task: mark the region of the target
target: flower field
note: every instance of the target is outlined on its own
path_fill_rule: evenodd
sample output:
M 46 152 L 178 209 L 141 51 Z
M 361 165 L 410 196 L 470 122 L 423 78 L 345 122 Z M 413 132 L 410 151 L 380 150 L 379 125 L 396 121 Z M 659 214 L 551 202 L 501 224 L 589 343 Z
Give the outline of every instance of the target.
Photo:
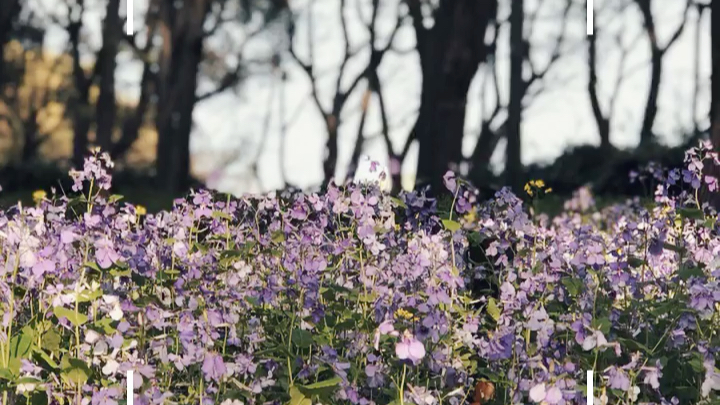
M 440 404 L 585 404 L 585 371 L 595 370 L 595 404 L 720 404 L 720 372 L 717 368 L 720 285 L 720 239 L 717 214 L 699 204 L 696 192 L 702 185 L 715 190 L 716 179 L 702 174 L 704 165 L 720 164 L 705 143 L 687 152 L 687 169 L 639 173 L 656 179 L 655 203 L 646 206 L 636 201 L 597 210 L 587 189 L 580 189 L 558 217 L 531 215 L 518 197 L 503 189 L 490 201 L 478 202 L 472 188 L 449 173 L 445 179 L 449 198 L 435 200 L 418 191 L 391 197 L 372 185 L 330 186 L 321 193 L 284 192 L 257 197 L 232 198 L 199 191 L 177 202 L 170 212 L 148 213 L 109 194 L 112 164 L 103 153 L 87 158 L 84 170 L 70 173 L 75 183 L 71 195 L 37 193 L 35 207 L 16 206 L 0 213 L 0 404 L 125 404 L 126 371 L 134 370 L 135 404 L 291 404 L 429 405 Z M 544 183 L 530 182 L 525 192 L 538 199 L 548 191 Z

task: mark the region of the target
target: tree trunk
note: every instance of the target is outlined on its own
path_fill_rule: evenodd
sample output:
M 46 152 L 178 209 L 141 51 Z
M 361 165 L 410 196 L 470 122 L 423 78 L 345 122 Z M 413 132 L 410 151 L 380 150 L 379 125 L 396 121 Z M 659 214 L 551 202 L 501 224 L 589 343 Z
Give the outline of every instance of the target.
M 523 30 L 524 20 L 524 0 L 517 0 L 512 3 L 510 22 L 510 45 L 511 49 L 510 62 L 510 96 L 508 110 L 508 124 L 506 154 L 505 181 L 516 193 L 522 189 L 523 177 L 523 170 L 521 158 L 521 135 L 522 113 L 522 101 L 525 90 L 525 84 L 523 78 L 523 66 L 525 58 L 526 47 Z
M 590 99 L 593 115 L 595 119 L 600 138 L 601 150 L 605 151 L 609 151 L 612 146 L 610 142 L 610 118 L 605 116 L 600 105 L 597 88 L 598 88 L 597 65 L 597 39 L 596 35 L 590 35 L 587 40 L 588 42 L 588 68 L 589 72 L 588 83 L 588 92 Z
M 720 14 L 715 15 L 713 6 L 714 2 L 711 2 L 710 10 L 711 18 L 711 45 L 712 65 L 711 88 L 711 97 L 710 120 L 711 126 L 710 132 L 712 140 L 716 150 L 720 151 Z
M 3 0 L 4 5 L 0 7 L 0 91 L 2 91 L 5 79 L 4 67 L 5 63 L 3 50 L 5 45 L 8 41 L 12 30 L 12 25 L 14 20 L 20 12 L 20 0 Z
M 655 139 L 653 128 L 658 110 L 658 99 L 663 67 L 663 59 L 667 51 L 680 37 L 686 25 L 688 12 L 692 3 L 688 0 L 684 13 L 682 22 L 675 31 L 666 45 L 660 45 L 652 12 L 652 0 L 635 0 L 643 18 L 643 22 L 650 47 L 651 61 L 651 69 L 650 86 L 646 102 L 641 132 L 640 147 L 648 146 L 653 143 Z
M 712 62 L 711 85 L 711 102 L 709 114 L 710 129 L 709 129 L 710 139 L 716 152 L 720 152 L 720 39 L 720 14 L 715 14 L 713 6 L 714 2 L 710 2 L 711 28 L 711 58 Z M 703 186 L 700 197 L 702 202 L 706 202 L 712 206 L 717 210 L 720 210 L 720 192 L 716 191 L 712 192 L 708 190 L 707 186 L 703 181 Z M 704 173 L 720 179 L 720 167 L 716 166 L 710 161 L 704 167 Z
M 138 138 L 140 129 L 142 125 L 150 102 L 150 98 L 154 91 L 154 75 L 152 74 L 150 65 L 147 61 L 144 67 L 140 85 L 141 89 L 140 97 L 138 103 L 133 112 L 123 123 L 121 136 L 117 143 L 114 144 L 111 151 L 111 157 L 116 160 L 124 156 Z
M 100 91 L 96 105 L 96 144 L 104 151 L 112 151 L 112 135 L 115 127 L 116 115 L 115 82 L 114 78 L 116 67 L 116 59 L 120 37 L 121 24 L 119 14 L 120 0 L 109 0 L 103 25 L 103 46 L 99 56 L 102 61 L 102 67 L 100 71 L 99 87 Z
M 489 50 L 484 41 L 487 28 L 496 17 L 497 1 L 457 0 L 442 0 L 434 14 L 435 25 L 429 29 L 424 28 L 422 12 L 419 0 L 407 0 L 414 23 L 423 76 L 420 112 L 413 130 L 419 146 L 416 186 L 428 185 L 439 191 L 443 186 L 442 177 L 450 169 L 457 169 L 463 158 L 462 152 L 467 94 L 471 82 L 480 64 L 486 60 Z
M 165 191 L 172 193 L 180 193 L 186 191 L 190 183 L 190 161 L 189 144 L 192 127 L 192 116 L 196 100 L 197 77 L 202 56 L 204 34 L 203 25 L 209 9 L 210 0 L 191 0 L 184 2 L 182 9 L 174 9 L 171 4 L 164 4 L 160 24 L 160 32 L 163 38 L 158 83 L 159 100 L 156 126 L 158 134 L 157 153 L 156 160 L 158 186 Z
M 85 156 L 88 151 L 88 132 L 90 127 L 92 112 L 89 102 L 89 90 L 94 76 L 100 67 L 102 60 L 98 61 L 95 65 L 94 70 L 90 77 L 87 77 L 85 72 L 80 63 L 80 30 L 82 26 L 82 13 L 76 21 L 72 21 L 68 26 L 69 41 L 71 45 L 71 50 L 73 67 L 72 72 L 75 91 L 74 95 L 69 103 L 72 114 L 73 130 L 73 155 L 72 162 L 75 168 L 81 169 L 83 165 Z M 82 9 L 84 5 L 82 0 L 80 0 L 79 5 Z
M 655 47 L 651 48 L 651 69 L 650 88 L 647 98 L 641 130 L 640 146 L 642 147 L 651 145 L 654 140 L 653 128 L 658 108 L 658 100 L 662 70 L 662 63 L 663 55 L 661 51 Z

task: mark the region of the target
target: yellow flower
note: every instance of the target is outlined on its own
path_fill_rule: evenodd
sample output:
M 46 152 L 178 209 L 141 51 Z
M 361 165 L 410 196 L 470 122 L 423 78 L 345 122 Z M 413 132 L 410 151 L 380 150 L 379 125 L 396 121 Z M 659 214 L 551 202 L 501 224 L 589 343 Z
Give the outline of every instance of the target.
M 543 195 L 552 192 L 552 188 L 546 188 L 545 189 L 546 185 L 543 180 L 531 180 L 525 184 L 524 189 L 529 196 L 533 196 L 536 192 L 543 191 Z
M 399 318 L 409 319 L 407 320 L 409 320 L 413 318 L 413 314 L 408 311 L 402 308 L 400 308 L 395 312 L 395 316 Z
M 142 216 L 147 214 L 147 211 L 145 207 L 141 205 L 137 205 L 135 208 L 137 215 Z
M 38 203 L 46 197 L 46 192 L 43 190 L 37 190 L 33 192 L 32 197 L 35 202 Z
M 476 220 L 476 213 L 474 210 L 470 210 L 464 217 L 464 218 L 467 222 L 472 223 Z
M 532 188 L 531 187 L 531 183 L 527 183 L 526 185 L 525 183 L 524 189 L 528 195 L 532 196 L 533 194 Z

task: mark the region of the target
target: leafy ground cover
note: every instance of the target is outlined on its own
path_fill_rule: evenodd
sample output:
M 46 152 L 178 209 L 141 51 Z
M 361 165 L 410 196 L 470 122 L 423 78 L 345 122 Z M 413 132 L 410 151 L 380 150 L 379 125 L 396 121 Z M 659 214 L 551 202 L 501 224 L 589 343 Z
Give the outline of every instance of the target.
M 135 404 L 380 404 L 585 404 L 585 372 L 596 370 L 596 404 L 676 404 L 719 403 L 720 373 L 717 368 L 720 243 L 717 214 L 698 204 L 695 191 L 704 183 L 713 190 L 717 180 L 702 174 L 703 165 L 720 163 L 704 143 L 686 153 L 687 169 L 644 173 L 660 182 L 651 206 L 635 201 L 598 209 L 587 189 L 580 189 L 558 216 L 530 215 L 520 200 L 505 189 L 488 202 L 478 203 L 473 188 L 449 173 L 444 180 L 452 197 L 448 202 L 432 200 L 420 192 L 391 197 L 371 186 L 331 186 L 322 193 L 272 193 L 261 197 L 219 198 L 201 190 L 175 202 L 172 210 L 151 214 L 108 193 L 112 164 L 103 153 L 89 157 L 82 171 L 71 171 L 76 197 L 37 194 L 35 206 L 18 205 L 0 213 L 0 387 L 2 404 L 123 404 L 126 370 L 134 369 Z M 527 192 L 536 199 L 549 192 L 543 182 L 528 183 Z

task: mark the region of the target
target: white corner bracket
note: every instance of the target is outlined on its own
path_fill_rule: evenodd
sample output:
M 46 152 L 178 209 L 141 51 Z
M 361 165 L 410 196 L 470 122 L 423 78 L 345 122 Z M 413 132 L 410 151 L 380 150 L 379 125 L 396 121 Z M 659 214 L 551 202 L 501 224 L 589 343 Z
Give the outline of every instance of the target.
M 126 33 L 129 37 L 130 36 L 132 35 L 134 31 L 133 26 L 133 16 L 134 18 L 133 9 L 133 1 L 135 0 L 126 0 L 127 4 L 127 14 L 126 18 L 127 22 L 126 25 Z
M 127 373 L 127 383 L 126 404 L 129 405 L 133 405 L 134 403 L 133 390 L 134 392 L 133 385 L 133 370 L 128 370 Z
M 586 0 L 587 2 L 586 6 L 587 8 L 587 21 L 586 19 L 587 34 L 588 36 L 592 36 L 594 31 L 594 11 L 593 0 Z M 127 1 L 131 1 L 133 0 L 129 0 Z
M 593 375 L 593 371 L 588 369 L 587 374 L 587 385 L 586 383 L 587 389 L 586 396 L 587 400 L 586 401 L 587 405 L 593 405 L 594 399 Z

